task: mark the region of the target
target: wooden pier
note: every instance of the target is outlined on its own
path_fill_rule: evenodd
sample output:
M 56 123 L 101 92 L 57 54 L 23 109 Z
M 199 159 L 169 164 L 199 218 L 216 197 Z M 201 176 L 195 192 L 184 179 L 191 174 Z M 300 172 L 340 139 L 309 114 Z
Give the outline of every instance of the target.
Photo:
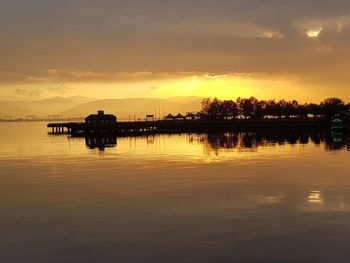
M 81 122 L 50 123 L 46 126 L 52 130 L 51 134 L 69 134 L 73 136 L 82 136 L 94 134 L 107 134 L 124 135 L 141 134 L 164 133 L 174 133 L 193 132 L 197 133 L 206 132 L 224 132 L 234 130 L 260 129 L 279 128 L 330 128 L 330 121 L 326 119 L 308 119 L 280 120 L 276 119 L 246 120 L 236 120 L 198 120 L 168 121 L 164 120 L 156 121 L 117 122 L 109 125 L 94 125 Z

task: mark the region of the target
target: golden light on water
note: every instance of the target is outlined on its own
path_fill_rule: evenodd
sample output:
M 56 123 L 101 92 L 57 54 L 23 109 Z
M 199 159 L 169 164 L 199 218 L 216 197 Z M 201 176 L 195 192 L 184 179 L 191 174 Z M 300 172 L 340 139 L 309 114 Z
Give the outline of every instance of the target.
M 308 202 L 314 204 L 323 204 L 324 200 L 320 191 L 318 190 L 312 190 L 314 191 L 310 191 L 308 198 Z

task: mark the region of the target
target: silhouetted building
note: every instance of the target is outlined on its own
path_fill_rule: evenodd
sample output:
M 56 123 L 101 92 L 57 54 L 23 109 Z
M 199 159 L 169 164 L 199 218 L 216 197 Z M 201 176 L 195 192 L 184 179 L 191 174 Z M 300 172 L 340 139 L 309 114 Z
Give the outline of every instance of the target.
M 224 115 L 224 119 L 228 120 L 232 120 L 235 119 L 235 113 L 233 112 L 228 112 Z
M 192 120 L 192 121 L 201 119 L 201 118 L 205 117 L 203 113 L 199 112 L 187 112 L 186 115 L 186 120 Z
M 186 116 L 185 116 L 180 113 L 173 118 L 176 120 L 186 120 Z
M 189 112 L 187 113 L 186 114 L 186 119 L 189 120 L 195 120 L 195 115 L 196 117 L 195 113 Z
M 180 113 L 179 114 L 175 116 L 171 114 L 168 114 L 168 115 L 163 118 L 168 121 L 183 120 L 197 120 L 203 117 L 201 113 L 197 112 L 187 112 L 185 116 Z
M 154 121 L 154 115 L 146 115 L 146 121 Z
M 164 117 L 164 119 L 170 121 L 170 120 L 174 120 L 176 118 L 171 114 L 169 113 L 168 115 Z
M 104 114 L 104 111 L 98 111 L 98 114 L 92 114 L 85 118 L 85 123 L 89 125 L 100 126 L 110 126 L 115 125 L 117 121 L 117 117 L 115 115 L 109 114 Z

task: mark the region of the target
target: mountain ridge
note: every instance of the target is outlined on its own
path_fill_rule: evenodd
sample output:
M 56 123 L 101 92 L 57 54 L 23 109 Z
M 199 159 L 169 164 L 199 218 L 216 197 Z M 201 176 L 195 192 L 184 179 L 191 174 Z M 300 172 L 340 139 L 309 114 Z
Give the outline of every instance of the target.
M 114 114 L 123 119 L 132 118 L 136 115 L 136 119 L 143 118 L 148 114 L 152 114 L 158 117 L 162 117 L 170 112 L 171 113 L 185 113 L 191 111 L 198 111 L 200 108 L 200 103 L 198 103 L 191 101 L 187 103 L 181 103 L 172 101 L 168 99 L 152 98 L 127 98 L 123 99 L 107 99 L 90 102 L 79 105 L 70 109 L 66 111 L 62 112 L 62 115 L 73 117 L 78 117 L 85 116 L 98 110 L 103 110 L 107 113 Z
M 158 117 L 171 113 L 175 114 L 180 113 L 185 113 L 191 111 L 198 111 L 200 108 L 200 103 L 203 98 L 191 96 L 189 97 L 155 98 L 132 98 L 114 99 L 112 98 L 100 99 L 81 96 L 65 97 L 58 96 L 41 100 L 27 101 L 0 101 L 0 118 L 4 118 L 6 116 L 10 116 L 13 118 L 22 118 L 29 115 L 33 115 L 44 118 L 48 117 L 48 115 L 60 115 L 66 117 L 82 117 L 95 112 L 98 110 L 103 110 L 107 113 L 115 114 L 120 118 L 124 119 L 136 116 L 138 118 L 143 118 L 147 114 L 152 114 Z

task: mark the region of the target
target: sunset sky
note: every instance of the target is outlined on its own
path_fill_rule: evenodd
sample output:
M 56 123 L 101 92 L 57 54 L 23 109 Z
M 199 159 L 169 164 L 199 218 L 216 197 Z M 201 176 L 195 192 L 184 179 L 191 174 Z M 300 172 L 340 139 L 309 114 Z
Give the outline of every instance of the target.
M 57 96 L 71 96 L 80 95 L 102 98 L 195 96 L 229 98 L 255 96 L 261 99 L 275 98 L 298 99 L 302 101 L 319 101 L 327 97 L 336 96 L 350 101 L 350 0 L 161 0 L 10 0 L 0 0 L 0 98 L 10 100 L 31 100 Z

